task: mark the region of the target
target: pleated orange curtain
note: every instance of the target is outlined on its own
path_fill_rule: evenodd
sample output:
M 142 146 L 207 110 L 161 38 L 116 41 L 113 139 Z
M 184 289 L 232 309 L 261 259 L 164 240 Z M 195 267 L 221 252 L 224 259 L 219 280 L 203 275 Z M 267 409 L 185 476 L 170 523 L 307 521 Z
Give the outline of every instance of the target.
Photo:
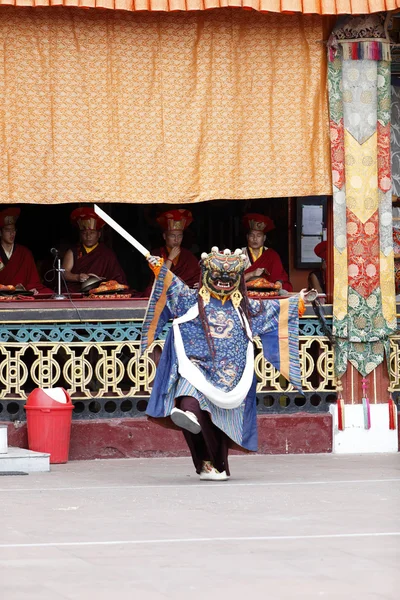
M 0 5 L 8 5 L 24 7 L 35 7 L 56 6 L 94 8 L 134 11 L 182 11 L 205 10 L 218 8 L 233 7 L 251 9 L 258 11 L 276 13 L 296 13 L 329 15 L 350 14 L 356 15 L 395 10 L 400 8 L 400 0 L 0 0 Z
M 327 37 L 327 22 L 323 16 L 269 15 L 232 9 L 168 14 L 57 8 L 51 9 L 1 7 L 0 12 L 0 124 L 1 128 L 0 203 L 55 203 L 78 202 L 177 203 L 221 199 L 257 198 L 331 193 L 325 46 L 319 42 Z

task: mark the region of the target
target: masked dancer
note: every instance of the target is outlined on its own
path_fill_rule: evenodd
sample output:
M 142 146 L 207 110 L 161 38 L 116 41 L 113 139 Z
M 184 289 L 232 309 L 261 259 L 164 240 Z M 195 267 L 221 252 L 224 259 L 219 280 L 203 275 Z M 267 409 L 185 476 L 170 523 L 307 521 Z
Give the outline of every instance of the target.
M 209 254 L 202 254 L 199 290 L 191 289 L 169 270 L 162 259 L 151 255 L 148 259 L 156 278 L 142 332 L 142 351 L 149 347 L 161 332 L 168 319 L 173 319 L 158 366 L 152 392 L 147 409 L 147 414 L 161 424 L 181 428 L 190 450 L 195 468 L 201 480 L 226 480 L 229 476 L 228 451 L 231 446 L 247 451 L 257 451 L 256 390 L 253 338 L 258 335 L 261 339 L 265 358 L 299 390 L 301 390 L 298 339 L 299 304 L 304 305 L 300 295 L 280 300 L 256 300 L 248 299 L 244 277 L 246 257 L 239 248 L 233 253 L 229 250 L 220 251 L 215 246 Z

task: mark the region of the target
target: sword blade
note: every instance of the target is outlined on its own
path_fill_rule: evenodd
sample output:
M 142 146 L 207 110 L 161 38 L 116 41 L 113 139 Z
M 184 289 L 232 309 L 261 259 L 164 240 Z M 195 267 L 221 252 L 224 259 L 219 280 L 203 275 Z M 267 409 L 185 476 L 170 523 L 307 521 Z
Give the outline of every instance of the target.
M 151 253 L 138 241 L 97 205 L 94 205 L 94 210 L 97 215 L 125 239 L 133 246 L 142 254 L 147 258 Z

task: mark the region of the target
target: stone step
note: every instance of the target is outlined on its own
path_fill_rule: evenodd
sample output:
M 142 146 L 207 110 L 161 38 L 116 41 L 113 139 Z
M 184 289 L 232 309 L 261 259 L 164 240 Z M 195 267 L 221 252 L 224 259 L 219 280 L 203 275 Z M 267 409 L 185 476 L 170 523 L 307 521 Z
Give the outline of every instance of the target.
M 0 454 L 0 473 L 14 473 L 19 472 L 23 473 L 42 472 L 46 472 L 50 471 L 50 454 L 37 452 L 25 449 L 12 447 L 8 447 L 7 454 Z
M 7 425 L 1 423 L 0 428 L 0 454 L 4 454 L 7 453 L 8 439 L 8 434 L 7 436 L 8 429 Z

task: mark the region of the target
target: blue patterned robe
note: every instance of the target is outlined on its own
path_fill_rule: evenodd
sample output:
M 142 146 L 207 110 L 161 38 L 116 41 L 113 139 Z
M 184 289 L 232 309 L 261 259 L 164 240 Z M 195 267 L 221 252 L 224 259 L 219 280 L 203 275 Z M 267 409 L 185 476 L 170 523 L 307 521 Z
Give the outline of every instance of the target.
M 186 356 L 219 391 L 228 392 L 237 386 L 242 377 L 246 365 L 249 337 L 238 312 L 229 300 L 224 303 L 212 297 L 205 310 L 214 344 L 215 356 L 211 356 L 205 333 L 199 316 L 178 325 Z M 208 411 L 214 424 L 223 431 L 237 444 L 248 450 L 257 451 L 256 396 L 256 379 L 253 371 L 252 382 L 245 398 L 238 407 L 228 409 L 217 406 L 203 393 L 196 388 L 196 381 L 188 381 L 179 373 L 174 329 L 170 328 L 159 364 L 147 410 L 148 415 L 156 418 L 169 416 L 175 404 L 175 398 L 186 395 L 195 397 L 199 402 L 201 409 Z M 298 346 L 298 295 L 284 300 L 250 300 L 250 335 L 261 337 L 265 357 L 301 391 Z M 157 338 L 168 319 L 182 317 L 198 302 L 198 291 L 189 288 L 163 265 L 154 286 L 142 331 L 142 352 Z

